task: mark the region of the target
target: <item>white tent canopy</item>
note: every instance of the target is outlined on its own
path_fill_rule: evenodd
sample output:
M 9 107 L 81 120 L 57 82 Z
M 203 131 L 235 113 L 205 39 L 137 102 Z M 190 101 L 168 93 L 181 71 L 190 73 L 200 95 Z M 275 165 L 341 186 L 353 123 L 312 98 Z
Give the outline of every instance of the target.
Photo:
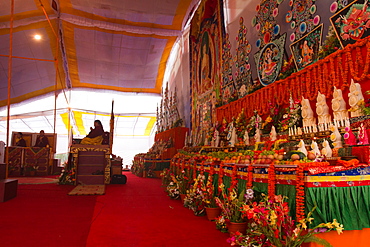
M 68 148 L 68 129 L 72 128 L 74 137 L 81 138 L 87 134 L 95 119 L 101 120 L 106 131 L 109 131 L 109 125 L 112 100 L 114 101 L 114 108 L 115 122 L 114 137 L 115 143 L 113 151 L 118 151 L 116 154 L 126 158 L 126 163 L 130 162 L 135 152 L 142 151 L 146 151 L 152 144 L 155 127 L 156 108 L 161 99 L 160 95 L 150 94 L 126 93 L 108 90 L 90 90 L 86 89 L 82 90 L 77 89 L 69 91 L 67 94 L 62 93 L 58 95 L 56 105 L 56 111 L 54 112 L 55 98 L 54 94 L 49 94 L 38 97 L 38 99 L 30 99 L 14 105 L 10 108 L 11 115 L 10 124 L 10 132 L 38 132 L 43 129 L 46 133 L 54 133 L 54 114 L 56 118 L 55 132 L 57 133 L 57 153 L 66 153 Z M 0 139 L 5 141 L 7 106 L 0 108 Z M 129 155 L 123 146 L 122 142 L 135 143 L 136 141 L 138 150 L 134 151 Z M 66 121 L 69 115 L 71 116 L 71 122 Z M 128 149 L 133 148 L 132 144 Z

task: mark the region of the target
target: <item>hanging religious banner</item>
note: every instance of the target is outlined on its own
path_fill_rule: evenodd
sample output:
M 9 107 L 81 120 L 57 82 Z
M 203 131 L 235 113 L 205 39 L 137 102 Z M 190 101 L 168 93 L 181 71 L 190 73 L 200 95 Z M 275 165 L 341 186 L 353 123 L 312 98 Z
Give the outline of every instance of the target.
M 370 33 L 370 8 L 368 0 L 357 0 L 348 5 L 344 8 L 331 17 L 330 20 L 341 43 L 342 47 L 344 47 L 348 44 L 352 44 L 361 39 L 367 37 Z
M 322 35 L 323 23 L 309 33 L 304 36 L 300 39 L 290 45 L 290 49 L 294 59 L 297 70 L 300 70 L 305 67 L 317 61 L 318 59 L 319 51 L 321 43 Z
M 216 121 L 216 104 L 220 99 L 222 70 L 221 66 L 222 56 L 222 44 L 225 35 L 223 23 L 223 16 L 221 11 L 223 4 L 223 0 L 208 0 L 202 2 L 195 13 L 191 23 L 189 45 L 190 49 L 191 97 L 191 138 L 193 145 L 203 145 L 208 137 L 212 128 Z
M 281 69 L 284 52 L 284 48 L 286 36 L 286 33 L 279 38 L 265 45 L 262 50 L 255 54 L 254 56 L 257 67 L 258 78 L 260 82 L 264 87 L 274 82 L 279 74 Z

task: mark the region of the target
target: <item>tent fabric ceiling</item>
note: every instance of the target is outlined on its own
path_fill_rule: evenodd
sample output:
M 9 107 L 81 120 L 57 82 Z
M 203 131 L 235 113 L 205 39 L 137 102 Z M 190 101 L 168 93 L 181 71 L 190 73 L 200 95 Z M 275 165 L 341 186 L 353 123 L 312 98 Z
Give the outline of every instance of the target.
M 187 22 L 192 10 L 200 0 L 142 0 L 138 1 L 118 0 L 65 0 L 61 1 L 49 0 L 15 0 L 14 11 L 12 55 L 11 102 L 15 103 L 51 92 L 79 88 L 105 89 L 126 92 L 154 93 L 160 95 L 167 61 L 172 48 Z M 0 107 L 5 106 L 7 101 L 8 67 L 10 49 L 10 18 L 11 0 L 7 0 L 0 3 Z M 32 38 L 36 34 L 41 34 L 42 40 L 36 40 Z M 48 20 L 44 14 L 44 9 L 47 14 Z

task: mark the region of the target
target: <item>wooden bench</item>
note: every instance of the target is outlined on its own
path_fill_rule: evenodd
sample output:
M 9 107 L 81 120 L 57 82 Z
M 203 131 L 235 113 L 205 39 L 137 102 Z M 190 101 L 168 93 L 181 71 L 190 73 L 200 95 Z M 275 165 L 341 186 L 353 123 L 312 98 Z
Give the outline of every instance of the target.
M 4 202 L 16 197 L 17 195 L 18 180 L 16 179 L 1 179 L 0 182 L 0 202 Z

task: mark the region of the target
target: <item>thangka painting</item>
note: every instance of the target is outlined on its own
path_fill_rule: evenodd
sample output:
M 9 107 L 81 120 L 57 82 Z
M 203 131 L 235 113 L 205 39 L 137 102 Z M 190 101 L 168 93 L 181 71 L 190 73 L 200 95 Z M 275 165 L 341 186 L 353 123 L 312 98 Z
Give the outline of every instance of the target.
M 313 63 L 318 59 L 318 55 L 322 37 L 323 23 L 309 33 L 304 36 L 300 39 L 290 45 L 290 49 L 294 59 L 297 70 L 300 70 L 309 65 Z
M 290 43 L 295 41 L 298 40 L 306 34 L 312 31 L 320 22 L 320 16 L 315 14 L 317 8 L 315 4 L 315 0 L 291 0 L 289 3 L 291 10 L 287 12 L 285 19 L 287 23 L 290 23 L 290 27 L 293 31 L 289 36 Z
M 331 23 L 334 28 L 338 38 L 343 48 L 348 44 L 353 44 L 358 40 L 367 37 L 370 33 L 370 11 L 369 2 L 366 0 L 360 0 L 352 2 L 345 7 L 330 18 Z
M 267 44 L 257 53 L 254 56 L 257 65 L 257 69 L 258 77 L 260 82 L 263 86 L 267 86 L 276 81 L 278 75 L 279 75 L 282 65 L 284 53 L 284 48 L 286 37 L 286 32 L 281 37 Z
M 223 105 L 229 103 L 234 98 L 237 93 L 235 88 L 232 69 L 233 62 L 233 58 L 230 51 L 231 47 L 229 36 L 227 33 L 223 44 L 222 59 L 223 63 L 222 64 L 222 103 Z
M 263 0 L 260 4 L 256 6 L 256 10 L 257 14 L 252 20 L 252 25 L 258 33 L 259 38 L 256 42 L 256 46 L 259 48 L 271 42 L 271 40 L 275 40 L 280 34 L 280 27 L 277 23 L 276 17 L 277 17 L 279 13 L 279 8 L 278 10 L 279 5 L 284 1 L 282 0 Z
M 252 91 L 251 68 L 249 61 L 249 55 L 252 49 L 250 44 L 246 37 L 247 33 L 247 29 L 243 22 L 245 22 L 241 16 L 239 21 L 240 25 L 237 38 L 236 36 L 237 43 L 236 54 L 234 59 L 235 61 L 235 86 L 238 92 L 239 98 L 241 98 Z
M 223 16 L 221 11 L 223 4 L 223 0 L 208 0 L 202 2 L 195 13 L 191 23 L 189 43 L 190 51 L 190 70 L 191 92 L 191 132 L 190 141 L 195 145 L 204 145 L 208 139 L 209 133 L 216 121 L 216 108 L 221 96 L 221 92 L 222 70 L 221 66 L 222 56 L 222 43 L 225 33 L 223 24 Z

